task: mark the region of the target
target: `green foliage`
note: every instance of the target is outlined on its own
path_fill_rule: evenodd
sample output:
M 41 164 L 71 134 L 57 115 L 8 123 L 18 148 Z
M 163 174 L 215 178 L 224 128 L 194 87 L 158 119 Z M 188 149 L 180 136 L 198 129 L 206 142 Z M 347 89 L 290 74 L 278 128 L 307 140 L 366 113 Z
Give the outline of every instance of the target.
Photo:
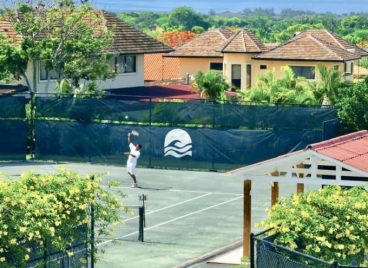
M 195 12 L 192 8 L 186 7 L 180 7 L 175 9 L 170 13 L 169 17 L 168 22 L 171 27 L 174 27 L 181 30 L 190 30 L 195 26 L 199 26 L 204 28 L 207 29 L 209 25 L 208 24 L 200 14 Z
M 197 34 L 200 34 L 204 32 L 205 30 L 203 27 L 199 26 L 195 26 L 193 27 L 192 27 L 191 31 Z
M 211 100 L 224 100 L 226 99 L 225 90 L 229 89 L 229 86 L 225 81 L 220 73 L 216 72 L 210 72 L 205 74 L 201 72 L 198 72 L 195 77 L 195 84 L 201 95 L 203 97 L 209 98 Z
M 138 12 L 140 13 L 133 12 L 130 12 L 126 13 L 120 13 L 118 16 L 120 19 L 140 29 L 145 31 L 150 30 L 154 30 L 157 24 L 158 24 L 157 21 L 162 15 L 152 12 Z
M 336 104 L 335 106 L 338 112 L 338 115 L 342 122 L 343 126 L 345 130 L 350 132 L 352 131 L 368 129 L 368 78 L 366 78 L 365 81 L 354 83 L 353 85 L 341 87 L 338 89 L 338 93 L 336 99 Z
M 256 102 L 260 103 L 287 104 L 297 104 L 310 105 L 319 104 L 315 97 L 314 93 L 307 80 L 303 78 L 296 78 L 291 68 L 289 67 L 283 67 L 283 75 L 281 79 L 276 78 L 274 70 L 267 71 L 264 75 L 261 75 L 258 79 L 256 86 L 245 92 L 241 93 L 246 101 Z
M 308 24 L 295 24 L 288 27 L 284 30 L 279 33 L 275 34 L 275 38 L 277 42 L 284 42 L 292 38 L 296 33 L 306 31 L 304 30 L 313 29 L 320 29 L 324 28 L 323 24 L 319 23 L 315 24 L 311 24 L 307 23 Z
M 359 65 L 363 67 L 364 68 L 368 68 L 368 57 L 366 57 L 362 58 L 359 62 Z
M 164 31 L 185 30 L 190 30 L 196 26 L 200 26 L 205 29 L 226 27 L 239 28 L 245 27 L 251 30 L 260 38 L 265 42 L 282 42 L 293 36 L 295 32 L 302 31 L 308 29 L 325 28 L 359 45 L 362 41 L 367 40 L 365 30 L 368 26 L 368 14 L 337 15 L 330 13 L 319 14 L 306 11 L 298 11 L 289 9 L 283 10 L 278 14 L 269 9 L 256 9 L 252 10 L 246 9 L 241 12 L 222 16 L 212 12 L 208 15 L 203 15 L 195 12 L 185 7 L 176 9 L 168 13 L 153 13 L 159 17 L 150 14 L 144 19 L 144 12 L 129 12 L 121 14 L 121 18 L 143 30 L 153 29 L 152 25 L 159 25 Z
M 350 42 L 354 44 L 359 44 L 363 42 L 368 40 L 368 30 L 364 29 L 358 29 L 353 32 L 345 36 L 345 39 Z
M 9 39 L 8 39 L 3 35 L 0 34 L 0 81 L 10 82 L 13 78 L 19 80 L 25 74 L 27 66 L 27 60 L 26 56 L 23 52 L 18 46 L 14 46 Z
M 100 178 L 91 179 L 91 176 L 81 176 L 73 172 L 62 169 L 55 174 L 41 175 L 30 172 L 22 175 L 20 179 L 16 180 L 0 179 L 0 267 L 24 267 L 26 262 L 30 258 L 31 248 L 24 245 L 31 244 L 42 248 L 47 245 L 71 255 L 68 249 L 73 242 L 85 238 L 75 231 L 78 226 L 87 225 L 90 229 L 90 208 L 93 204 L 95 211 L 95 219 L 99 227 L 98 234 L 108 234 L 110 224 L 120 221 L 119 212 L 122 207 L 119 200 L 100 186 Z
M 335 104 L 336 97 L 338 89 L 341 85 L 343 80 L 342 79 L 342 74 L 339 70 L 329 69 L 323 65 L 318 65 L 318 71 L 320 76 L 320 80 L 318 83 L 310 84 L 313 88 L 316 97 L 319 102 L 328 105 Z
M 32 3 L 21 3 L 17 9 L 7 9 L 5 15 L 8 21 L 10 21 L 18 35 L 22 37 L 20 44 L 20 53 L 24 60 L 29 62 L 36 61 L 43 61 L 48 71 L 52 70 L 56 72 L 64 79 L 69 81 L 71 87 L 75 88 L 79 88 L 81 80 L 88 81 L 104 80 L 115 75 L 109 64 L 112 55 L 106 52 L 112 43 L 112 34 L 101 26 L 103 22 L 102 14 L 92 9 L 90 5 L 85 3 L 81 5 L 74 5 L 73 1 L 64 0 L 60 1 L 56 0 L 46 6 L 41 5 L 36 9 L 32 9 Z M 18 75 L 27 78 L 25 69 L 22 65 L 11 72 L 14 76 Z M 37 38 L 41 33 L 45 38 Z M 0 49 L 0 58 L 4 57 Z M 59 8 L 47 8 L 56 6 Z M 36 75 L 35 70 L 33 75 Z
M 364 255 L 367 254 L 368 242 L 368 193 L 366 189 L 357 187 L 346 190 L 340 187 L 328 186 L 320 190 L 298 195 L 282 200 L 270 210 L 268 219 L 261 224 L 266 228 L 273 227 L 277 237 L 275 242 L 289 248 L 297 250 L 329 262 L 333 261 L 337 261 L 341 264 L 349 265 L 356 261 L 362 265 L 368 263 L 364 263 Z

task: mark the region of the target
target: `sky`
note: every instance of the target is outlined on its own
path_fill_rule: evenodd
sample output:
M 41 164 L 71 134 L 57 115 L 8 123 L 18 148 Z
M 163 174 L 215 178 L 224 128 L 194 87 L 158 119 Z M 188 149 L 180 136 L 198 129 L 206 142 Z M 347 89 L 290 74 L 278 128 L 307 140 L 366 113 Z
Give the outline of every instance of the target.
M 368 0 L 299 0 L 232 0 L 150 0 L 92 0 L 98 7 L 112 11 L 136 11 L 140 10 L 151 11 L 169 11 L 175 7 L 184 6 L 189 6 L 202 13 L 207 13 L 211 10 L 218 12 L 230 11 L 234 12 L 241 11 L 247 8 L 250 9 L 259 8 L 272 8 L 277 12 L 287 8 L 302 10 L 307 10 L 319 12 L 331 12 L 340 14 L 350 12 L 368 12 Z

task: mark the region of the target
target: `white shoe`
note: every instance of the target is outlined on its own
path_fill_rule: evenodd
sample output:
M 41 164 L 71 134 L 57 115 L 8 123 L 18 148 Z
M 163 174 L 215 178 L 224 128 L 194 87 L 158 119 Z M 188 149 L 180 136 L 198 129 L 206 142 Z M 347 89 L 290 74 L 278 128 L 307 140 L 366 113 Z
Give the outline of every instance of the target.
M 138 187 L 137 183 L 133 183 L 131 186 L 131 188 L 137 188 Z

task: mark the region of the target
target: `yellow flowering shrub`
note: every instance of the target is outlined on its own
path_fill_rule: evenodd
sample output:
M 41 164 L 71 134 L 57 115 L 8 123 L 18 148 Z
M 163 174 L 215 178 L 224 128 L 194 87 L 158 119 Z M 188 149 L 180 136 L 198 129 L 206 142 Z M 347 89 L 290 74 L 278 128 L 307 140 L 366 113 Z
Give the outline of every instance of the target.
M 34 247 L 41 248 L 47 246 L 71 254 L 68 250 L 72 244 L 82 239 L 86 243 L 91 242 L 86 240 L 86 232 L 82 234 L 76 230 L 82 226 L 86 226 L 88 233 L 90 228 L 90 209 L 92 204 L 95 209 L 95 220 L 98 225 L 98 234 L 104 234 L 108 232 L 108 228 L 111 224 L 120 220 L 119 210 L 122 206 L 117 197 L 113 196 L 100 186 L 100 178 L 91 179 L 91 176 L 81 176 L 74 172 L 61 169 L 54 174 L 40 175 L 31 172 L 24 174 L 18 179 L 0 179 L 0 267 L 24 267 L 25 263 L 29 260 Z
M 364 256 L 368 254 L 368 194 L 367 190 L 361 187 L 355 187 L 347 190 L 337 186 L 327 186 L 320 190 L 292 196 L 282 200 L 269 211 L 269 215 L 267 220 L 260 224 L 267 228 L 273 227 L 276 234 L 276 243 L 287 247 L 327 261 L 336 261 L 342 264 L 350 265 L 353 261 L 364 265 Z

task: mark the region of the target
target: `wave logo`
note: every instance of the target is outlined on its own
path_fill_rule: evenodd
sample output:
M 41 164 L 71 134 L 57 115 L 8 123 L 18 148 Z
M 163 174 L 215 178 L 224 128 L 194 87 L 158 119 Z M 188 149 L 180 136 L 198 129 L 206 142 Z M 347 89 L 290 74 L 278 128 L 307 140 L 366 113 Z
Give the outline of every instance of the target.
M 164 151 L 164 156 L 172 156 L 176 158 L 181 158 L 185 156 L 192 156 L 192 141 L 190 135 L 185 131 L 181 129 L 174 129 L 167 133 L 166 138 L 165 136 Z

